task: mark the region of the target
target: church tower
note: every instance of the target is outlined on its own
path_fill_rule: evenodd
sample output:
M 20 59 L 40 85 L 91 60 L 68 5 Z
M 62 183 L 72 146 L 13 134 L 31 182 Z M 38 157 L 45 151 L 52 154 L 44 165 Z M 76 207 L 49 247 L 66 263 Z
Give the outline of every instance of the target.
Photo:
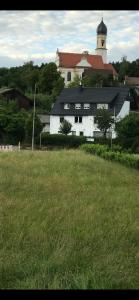
M 96 55 L 101 55 L 103 60 L 103 64 L 104 62 L 106 65 L 107 61 L 107 53 L 106 44 L 107 32 L 107 28 L 103 21 L 103 17 L 102 20 L 100 24 L 98 25 L 97 30 L 97 42 Z

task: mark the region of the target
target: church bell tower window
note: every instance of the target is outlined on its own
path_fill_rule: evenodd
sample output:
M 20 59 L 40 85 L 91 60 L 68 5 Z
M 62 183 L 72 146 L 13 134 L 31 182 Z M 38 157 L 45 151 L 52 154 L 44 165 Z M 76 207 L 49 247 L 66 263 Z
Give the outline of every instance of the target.
M 102 48 L 104 46 L 104 42 L 106 41 L 102 40 L 101 41 Z

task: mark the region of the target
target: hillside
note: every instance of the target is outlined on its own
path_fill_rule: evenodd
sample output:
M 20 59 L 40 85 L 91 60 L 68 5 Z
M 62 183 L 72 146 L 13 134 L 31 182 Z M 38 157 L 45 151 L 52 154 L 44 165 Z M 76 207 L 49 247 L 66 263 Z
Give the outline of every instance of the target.
M 15 153 L 0 153 L 0 212 L 1 216 L 0 229 L 0 268 L 1 272 L 0 289 L 12 288 L 17 289 L 127 289 L 137 289 L 139 285 L 139 250 L 138 246 L 139 210 L 139 172 L 122 166 L 82 152 L 78 150 L 63 150 L 61 151 L 36 152 L 23 151 Z

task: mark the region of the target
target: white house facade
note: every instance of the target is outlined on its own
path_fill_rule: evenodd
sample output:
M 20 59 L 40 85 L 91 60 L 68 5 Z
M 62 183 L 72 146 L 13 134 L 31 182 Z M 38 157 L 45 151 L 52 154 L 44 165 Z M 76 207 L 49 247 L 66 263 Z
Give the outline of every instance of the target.
M 123 118 L 129 114 L 130 108 L 130 103 L 131 97 L 129 88 L 121 87 L 85 88 L 81 87 L 75 88 L 65 88 L 58 97 L 56 101 L 50 114 L 50 134 L 56 134 L 60 133 L 60 126 L 64 119 L 70 122 L 72 126 L 72 130 L 70 134 L 80 136 L 92 137 L 93 138 L 102 134 L 98 128 L 95 118 L 97 109 L 101 108 L 105 108 L 111 113 L 113 117 L 115 122 Z M 116 134 L 113 126 L 110 130 L 113 139 L 116 137 Z

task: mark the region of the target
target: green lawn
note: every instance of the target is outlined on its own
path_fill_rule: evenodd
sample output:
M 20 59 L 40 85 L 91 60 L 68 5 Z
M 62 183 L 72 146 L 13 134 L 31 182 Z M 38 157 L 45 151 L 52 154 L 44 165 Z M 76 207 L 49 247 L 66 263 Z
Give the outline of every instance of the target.
M 76 150 L 63 150 L 61 151 L 35 152 L 27 151 L 4 153 L 0 152 L 0 289 L 87 289 L 139 289 L 139 171 L 125 167 L 117 163 L 106 161 L 98 157 Z

